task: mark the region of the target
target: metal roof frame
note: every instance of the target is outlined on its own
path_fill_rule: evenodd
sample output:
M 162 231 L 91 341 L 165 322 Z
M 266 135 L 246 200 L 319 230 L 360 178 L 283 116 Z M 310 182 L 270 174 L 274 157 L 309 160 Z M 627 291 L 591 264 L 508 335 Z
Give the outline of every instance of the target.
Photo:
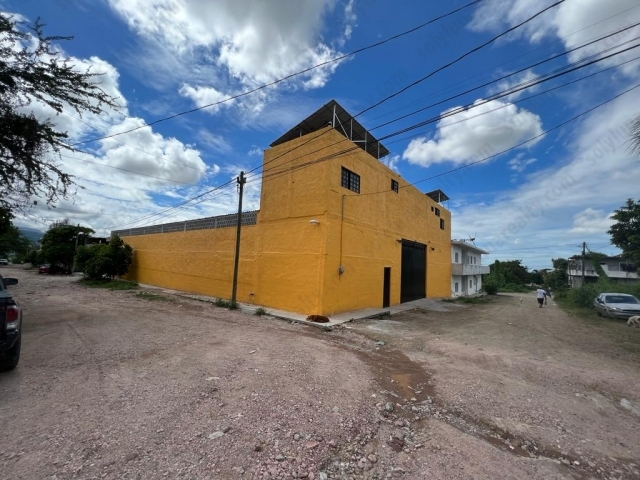
M 379 159 L 389 155 L 389 150 L 385 147 L 340 105 L 334 100 L 332 100 L 318 110 L 269 145 L 273 147 L 303 136 L 319 130 L 327 126 L 330 126 L 375 158 Z

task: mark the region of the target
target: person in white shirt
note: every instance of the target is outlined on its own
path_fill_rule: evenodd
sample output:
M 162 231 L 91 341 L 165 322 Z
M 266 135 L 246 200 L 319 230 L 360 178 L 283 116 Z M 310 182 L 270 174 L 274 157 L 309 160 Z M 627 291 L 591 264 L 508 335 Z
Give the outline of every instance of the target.
M 545 301 L 547 294 L 545 290 L 540 287 L 539 287 L 536 292 L 538 304 L 539 304 L 539 308 L 542 308 L 543 304 Z

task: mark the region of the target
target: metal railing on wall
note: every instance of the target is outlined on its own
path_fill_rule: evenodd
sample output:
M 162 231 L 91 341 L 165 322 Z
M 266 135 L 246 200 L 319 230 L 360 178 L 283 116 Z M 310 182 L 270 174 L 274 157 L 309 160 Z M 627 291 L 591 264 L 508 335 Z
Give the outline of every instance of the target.
M 231 214 L 218 216 L 163 224 L 157 225 L 112 231 L 111 235 L 117 235 L 121 237 L 178 232 L 186 231 L 235 227 L 237 224 L 237 214 Z M 242 226 L 253 225 L 257 225 L 257 217 L 258 211 L 242 212 L 241 220 Z

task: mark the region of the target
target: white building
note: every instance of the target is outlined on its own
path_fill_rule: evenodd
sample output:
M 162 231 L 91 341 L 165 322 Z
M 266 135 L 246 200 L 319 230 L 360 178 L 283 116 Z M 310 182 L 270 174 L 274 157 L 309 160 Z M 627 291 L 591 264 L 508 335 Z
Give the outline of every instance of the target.
M 611 281 L 623 283 L 630 283 L 640 281 L 636 267 L 624 261 L 623 257 L 618 255 L 604 258 L 599 262 L 604 272 Z M 568 268 L 569 285 L 573 288 L 577 288 L 583 285 L 582 276 L 582 260 L 580 256 L 576 256 L 569 259 L 569 270 Z M 587 256 L 584 261 L 585 273 L 585 283 L 591 283 L 596 282 L 599 276 L 594 265 L 594 260 Z
M 463 240 L 452 240 L 452 272 L 451 289 L 453 297 L 477 294 L 482 288 L 482 275 L 491 273 L 489 266 L 483 266 L 481 255 L 490 253 L 479 248 L 469 241 Z

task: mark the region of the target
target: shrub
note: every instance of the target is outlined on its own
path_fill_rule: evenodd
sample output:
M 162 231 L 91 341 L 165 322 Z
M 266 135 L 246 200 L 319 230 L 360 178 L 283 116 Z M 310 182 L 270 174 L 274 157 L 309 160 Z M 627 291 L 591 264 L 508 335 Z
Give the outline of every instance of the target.
M 125 243 L 119 236 L 113 236 L 108 244 L 99 244 L 86 247 L 79 247 L 76 253 L 75 261 L 76 267 L 86 275 L 89 279 L 98 280 L 106 277 L 110 279 L 126 274 L 132 262 L 133 251 L 131 247 Z
M 488 280 L 483 285 L 483 290 L 489 295 L 496 295 L 498 292 L 498 285 L 494 281 Z
M 267 315 L 268 313 L 266 309 L 262 307 L 259 307 L 254 313 L 254 315 L 259 316 Z

